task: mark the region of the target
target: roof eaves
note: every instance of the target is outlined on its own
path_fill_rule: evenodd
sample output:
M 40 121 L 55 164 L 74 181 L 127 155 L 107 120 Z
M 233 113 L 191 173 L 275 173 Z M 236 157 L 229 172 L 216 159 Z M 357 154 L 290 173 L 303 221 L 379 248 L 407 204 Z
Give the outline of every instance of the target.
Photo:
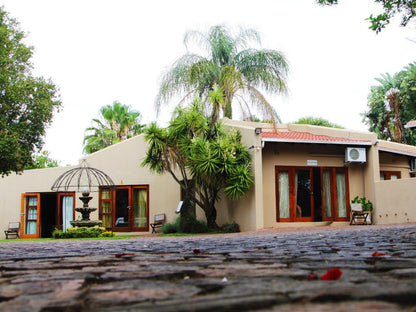
M 370 146 L 373 144 L 371 142 L 363 141 L 345 141 L 341 140 L 339 141 L 333 140 L 335 141 L 327 140 L 310 140 L 294 139 L 274 138 L 262 138 L 262 141 L 265 142 L 287 143 L 296 143 L 317 144 L 327 144 L 348 145 Z

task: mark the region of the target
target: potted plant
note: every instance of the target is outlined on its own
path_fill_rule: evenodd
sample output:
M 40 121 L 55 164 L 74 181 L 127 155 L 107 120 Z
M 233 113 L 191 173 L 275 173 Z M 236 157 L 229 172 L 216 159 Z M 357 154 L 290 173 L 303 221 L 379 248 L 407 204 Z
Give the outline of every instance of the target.
M 369 200 L 366 199 L 366 197 L 362 197 L 356 196 L 352 201 L 351 206 L 351 210 L 354 211 L 370 211 L 370 213 L 373 209 L 373 203 Z

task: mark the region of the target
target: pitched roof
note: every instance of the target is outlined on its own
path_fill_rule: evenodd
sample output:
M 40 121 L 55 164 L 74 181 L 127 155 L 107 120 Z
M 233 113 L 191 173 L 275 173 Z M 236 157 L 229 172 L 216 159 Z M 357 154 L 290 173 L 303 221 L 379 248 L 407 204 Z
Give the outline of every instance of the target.
M 334 137 L 323 135 L 319 135 L 303 132 L 288 131 L 286 132 L 280 131 L 282 132 L 262 132 L 262 141 L 271 142 L 281 142 L 304 143 L 332 144 L 342 144 L 365 145 L 371 145 L 371 141 L 357 140 L 339 137 Z

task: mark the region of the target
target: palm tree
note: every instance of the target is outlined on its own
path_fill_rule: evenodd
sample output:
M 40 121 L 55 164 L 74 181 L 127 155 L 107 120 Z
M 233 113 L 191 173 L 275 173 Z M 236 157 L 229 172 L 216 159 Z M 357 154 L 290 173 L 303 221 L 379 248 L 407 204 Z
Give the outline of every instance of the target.
M 274 122 L 279 119 L 271 104 L 265 98 L 260 89 L 273 94 L 278 94 L 287 92 L 286 80 L 288 71 L 288 64 L 284 56 L 279 51 L 248 48 L 250 42 L 260 43 L 260 36 L 254 29 L 241 30 L 237 36 L 233 37 L 229 29 L 221 24 L 210 28 L 207 34 L 197 31 L 191 31 L 185 34 L 184 41 L 186 47 L 192 41 L 197 42 L 206 52 L 205 56 L 192 53 L 188 53 L 178 59 L 163 76 L 159 92 L 156 101 L 156 110 L 159 111 L 162 104 L 166 104 L 172 98 L 178 96 L 184 96 L 180 104 L 188 98 L 201 97 L 206 105 L 213 105 L 212 114 L 213 124 L 220 117 L 215 108 L 222 111 L 225 117 L 232 118 L 232 103 L 236 102 L 240 107 L 245 115 L 253 116 L 250 109 L 252 107 L 261 111 L 264 117 Z M 210 92 L 221 89 L 224 95 L 220 102 L 214 103 L 208 99 Z
M 111 105 L 106 105 L 100 109 L 100 113 L 102 121 L 99 119 L 93 119 L 94 126 L 87 128 L 84 138 L 84 150 L 87 154 L 95 152 L 108 146 L 114 144 L 141 133 L 143 130 L 144 126 L 139 123 L 141 117 L 139 112 L 130 110 L 130 107 L 116 101 Z

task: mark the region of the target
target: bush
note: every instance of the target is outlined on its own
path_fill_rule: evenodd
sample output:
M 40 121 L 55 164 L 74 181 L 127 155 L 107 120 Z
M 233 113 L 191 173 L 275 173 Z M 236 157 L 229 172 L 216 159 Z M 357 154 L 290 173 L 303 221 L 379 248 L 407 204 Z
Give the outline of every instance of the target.
M 193 234 L 201 233 L 205 233 L 209 232 L 209 230 L 206 222 L 196 219 L 195 215 L 190 215 L 189 220 L 188 218 L 188 223 L 186 226 L 186 233 L 195 233 Z M 179 233 L 181 218 L 182 217 L 178 216 L 174 223 L 166 223 L 162 228 L 162 232 L 165 234 Z
M 52 234 L 52 237 L 56 239 L 73 238 L 91 238 L 98 237 L 105 232 L 105 228 L 96 226 L 94 227 L 82 227 L 68 228 L 67 232 L 60 231 L 62 230 L 55 229 Z
M 110 231 L 106 231 L 102 233 L 98 236 L 101 237 L 114 237 L 116 234 L 114 232 Z
M 223 224 L 220 228 L 220 231 L 224 233 L 235 233 L 240 232 L 240 228 L 238 224 L 234 221 L 232 222 L 234 223 L 227 223 Z
M 178 228 L 176 222 L 174 223 L 167 223 L 163 225 L 161 229 L 162 233 L 167 234 L 177 233 L 178 232 Z

